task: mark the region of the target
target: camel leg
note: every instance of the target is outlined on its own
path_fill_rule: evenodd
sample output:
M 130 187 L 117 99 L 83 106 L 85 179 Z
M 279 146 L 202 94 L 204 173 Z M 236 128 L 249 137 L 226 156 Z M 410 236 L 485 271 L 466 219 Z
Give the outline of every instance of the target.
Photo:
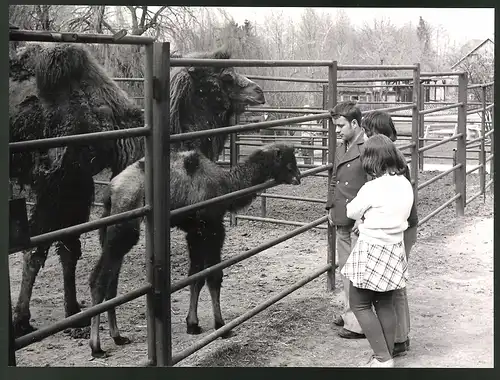
M 187 239 L 190 258 L 190 266 L 188 274 L 190 276 L 197 273 L 203 269 L 203 251 L 205 244 L 204 237 L 198 229 L 192 229 L 187 232 Z M 205 283 L 205 279 L 203 278 L 190 285 L 190 302 L 189 311 L 186 319 L 187 327 L 187 334 L 199 334 L 203 331 L 199 326 L 199 322 L 197 312 L 199 296 L 202 289 Z
M 218 264 L 221 260 L 221 253 L 225 237 L 225 230 L 221 221 L 219 222 L 214 222 L 207 225 L 205 245 L 206 249 L 205 256 L 205 268 Z M 222 316 L 220 302 L 220 295 L 223 278 L 223 270 L 218 270 L 207 276 L 207 284 L 211 298 L 214 317 L 214 327 L 216 330 L 225 325 L 225 323 Z M 221 336 L 224 338 L 228 338 L 235 334 L 231 331 Z
M 108 314 L 109 332 L 111 337 L 116 345 L 125 345 L 131 343 L 130 339 L 126 337 L 121 336 L 119 330 L 117 323 L 116 316 L 116 312 L 115 308 L 108 310 Z M 120 265 L 113 264 L 113 271 L 111 274 L 112 277 L 108 289 L 106 296 L 106 299 L 109 300 L 117 296 L 117 289 L 120 269 L 124 258 L 121 258 L 119 264 Z
M 92 305 L 94 306 L 103 302 L 111 280 L 109 274 L 113 265 L 112 260 L 108 257 L 107 252 L 103 252 L 97 263 L 91 273 L 89 281 L 91 291 Z M 106 357 L 107 356 L 106 352 L 101 349 L 99 332 L 100 322 L 100 314 L 99 314 L 91 318 L 91 328 L 89 344 L 92 356 L 98 358 Z
M 102 249 L 102 254 L 92 272 L 89 280 L 93 305 L 102 303 L 105 297 L 109 299 L 116 296 L 119 272 L 121 268 L 124 255 L 136 244 L 139 238 L 139 230 L 140 224 L 137 219 L 117 225 L 109 226 L 105 233 L 101 233 Z M 101 349 L 99 333 L 100 314 L 92 318 L 89 345 L 91 349 L 93 357 L 106 357 L 107 353 Z M 119 336 L 118 328 L 116 322 L 116 314 L 114 309 L 108 314 L 110 329 L 110 333 L 116 344 L 125 344 L 124 338 Z
M 65 315 L 68 317 L 80 312 L 81 308 L 76 296 L 76 268 L 78 261 L 82 254 L 80 238 L 78 237 L 72 237 L 56 243 L 56 252 L 58 253 L 63 269 Z M 74 324 L 74 327 L 85 327 L 90 325 L 90 319 L 87 318 Z
M 30 325 L 30 320 L 31 316 L 29 306 L 36 277 L 40 269 L 44 264 L 47 257 L 50 245 L 46 245 L 44 246 L 40 246 L 32 250 L 24 252 L 23 261 L 23 267 L 21 285 L 18 300 L 13 312 L 13 325 L 15 337 L 19 337 L 27 334 L 37 329 Z

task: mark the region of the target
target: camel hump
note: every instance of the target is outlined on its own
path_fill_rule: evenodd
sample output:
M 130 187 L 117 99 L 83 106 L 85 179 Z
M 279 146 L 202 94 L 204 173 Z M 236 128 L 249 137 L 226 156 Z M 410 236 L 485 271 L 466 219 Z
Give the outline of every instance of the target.
M 62 44 L 43 49 L 38 56 L 37 64 L 35 70 L 36 82 L 41 97 L 49 96 L 56 93 L 66 92 L 65 90 L 82 81 L 89 71 L 93 69 L 97 64 L 92 57 L 87 49 L 82 46 L 67 44 Z
M 122 89 L 114 82 L 106 71 L 97 61 L 85 46 L 74 44 L 60 44 L 43 49 L 38 56 L 35 71 L 36 84 L 39 96 L 44 101 L 57 104 L 62 100 L 82 96 L 89 101 L 94 112 L 98 113 L 105 117 L 112 115 L 116 117 L 125 115 L 126 111 L 137 108 Z M 75 90 L 79 92 L 77 96 Z

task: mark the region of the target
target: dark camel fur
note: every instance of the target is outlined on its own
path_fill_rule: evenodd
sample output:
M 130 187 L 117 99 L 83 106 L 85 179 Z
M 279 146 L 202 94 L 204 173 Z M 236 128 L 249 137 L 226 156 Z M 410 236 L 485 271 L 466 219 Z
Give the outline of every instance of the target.
M 142 112 L 117 85 L 82 45 L 65 44 L 45 46 L 38 44 L 27 44 L 10 62 L 9 84 L 10 142 L 137 127 L 145 125 Z M 144 155 L 144 147 L 142 137 L 95 142 L 88 145 L 72 146 L 42 151 L 12 154 L 10 160 L 10 178 L 22 185 L 29 185 L 36 195 L 36 203 L 30 216 L 31 236 L 36 235 L 88 221 L 94 193 L 93 176 L 107 168 L 111 169 L 111 178 Z M 232 115 L 243 110 L 246 105 L 264 104 L 265 100 L 261 87 L 231 69 L 200 68 L 176 68 L 171 71 L 171 133 L 227 126 Z M 13 319 L 16 337 L 35 330 L 30 324 L 29 304 L 35 279 L 46 259 L 51 243 L 25 252 L 21 288 Z M 76 300 L 75 271 L 81 252 L 79 235 L 55 243 L 63 267 L 66 317 L 81 311 Z M 214 140 L 206 138 L 191 142 L 188 146 L 198 147 L 210 157 L 216 159 L 223 146 L 224 137 Z M 230 58 L 223 49 L 210 53 L 195 53 L 189 56 L 203 58 Z M 85 320 L 78 326 L 88 326 L 91 320 Z M 176 149 L 187 149 L 186 145 L 177 145 Z
M 175 209 L 259 184 L 273 179 L 279 183 L 299 185 L 300 178 L 293 147 L 279 144 L 267 146 L 256 150 L 243 162 L 230 169 L 222 168 L 195 150 L 172 152 L 170 158 L 170 208 Z M 257 194 L 253 194 L 210 206 L 185 216 L 180 216 L 171 220 L 171 227 L 177 227 L 186 232 L 190 261 L 189 275 L 194 274 L 221 261 L 221 253 L 225 236 L 223 221 L 224 214 L 228 211 L 235 211 L 249 205 Z M 90 283 L 93 305 L 116 296 L 119 273 L 124 257 L 139 240 L 141 220 L 136 219 L 101 229 L 100 234 L 102 253 L 90 276 Z M 144 160 L 142 159 L 128 167 L 111 181 L 105 196 L 103 217 L 131 210 L 140 207 L 144 204 Z M 211 297 L 216 330 L 224 325 L 220 307 L 220 293 L 223 275 L 222 270 L 209 275 L 206 280 Z M 190 306 L 187 318 L 187 332 L 191 334 L 201 334 L 197 313 L 198 298 L 206 279 L 202 279 L 190 286 Z M 100 317 L 96 316 L 92 320 L 90 346 L 94 357 L 106 356 L 100 345 L 99 332 Z M 129 339 L 120 336 L 116 320 L 115 309 L 108 311 L 109 332 L 116 344 L 125 344 Z

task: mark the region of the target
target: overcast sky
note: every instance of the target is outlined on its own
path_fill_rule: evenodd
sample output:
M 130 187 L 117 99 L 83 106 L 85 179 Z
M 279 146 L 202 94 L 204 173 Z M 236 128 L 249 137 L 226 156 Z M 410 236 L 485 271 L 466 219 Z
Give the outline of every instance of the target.
M 494 39 L 494 8 L 363 8 L 359 7 L 345 8 L 335 8 L 315 8 L 319 10 L 329 11 L 333 14 L 339 9 L 343 9 L 353 24 L 360 27 L 365 22 L 369 22 L 376 18 L 386 18 L 396 25 L 402 25 L 409 22 L 417 24 L 421 16 L 432 25 L 436 26 L 441 25 L 447 32 L 451 40 L 460 43 L 465 42 L 470 39 Z M 271 9 L 283 10 L 283 15 L 298 19 L 304 8 L 294 7 L 271 8 L 265 7 L 225 7 L 224 9 L 233 17 L 236 22 L 241 23 L 246 19 L 253 21 L 262 20 Z

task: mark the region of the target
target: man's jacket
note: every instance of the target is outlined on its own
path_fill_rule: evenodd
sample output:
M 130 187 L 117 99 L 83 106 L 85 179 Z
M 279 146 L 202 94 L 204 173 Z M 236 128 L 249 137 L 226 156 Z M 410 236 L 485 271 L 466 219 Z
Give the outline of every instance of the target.
M 367 181 L 367 177 L 362 167 L 360 156 L 364 149 L 364 135 L 362 132 L 359 137 L 354 141 L 347 152 L 344 141 L 337 146 L 334 164 L 332 179 L 327 198 L 326 209 L 331 209 L 333 224 L 341 226 L 349 226 L 354 224 L 354 221 L 346 216 L 346 204 L 356 196 L 359 190 Z

